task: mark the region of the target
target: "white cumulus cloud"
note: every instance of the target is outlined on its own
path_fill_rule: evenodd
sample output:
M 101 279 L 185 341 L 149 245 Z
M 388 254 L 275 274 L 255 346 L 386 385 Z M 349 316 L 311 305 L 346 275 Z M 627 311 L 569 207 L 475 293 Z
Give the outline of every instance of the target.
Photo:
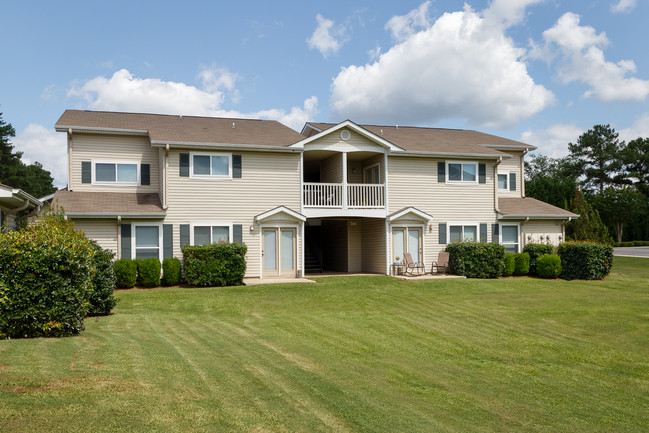
M 520 141 L 536 146 L 538 148 L 536 152 L 553 157 L 562 157 L 568 155 L 568 143 L 575 143 L 584 130 L 573 124 L 556 124 L 542 130 L 527 130 L 521 134 Z
M 316 15 L 317 26 L 311 37 L 307 39 L 307 43 L 310 49 L 317 49 L 322 55 L 325 58 L 332 54 L 336 54 L 340 49 L 346 40 L 346 30 L 344 26 L 335 26 L 334 21 L 326 18 L 319 14 Z
M 544 52 L 552 56 L 551 61 L 555 63 L 558 76 L 564 83 L 581 82 L 591 86 L 582 96 L 593 97 L 603 102 L 620 101 L 644 101 L 649 93 L 649 81 L 627 76 L 636 72 L 636 64 L 631 60 L 622 60 L 616 63 L 605 60 L 603 48 L 610 43 L 604 31 L 598 34 L 592 26 L 580 26 L 580 16 L 571 12 L 563 14 L 552 28 L 544 31 L 543 36 L 545 43 Z
M 524 19 L 524 7 L 537 1 L 494 0 L 486 11 L 476 12 L 466 5 L 463 11 L 444 14 L 425 29 L 413 33 L 381 55 L 376 61 L 362 66 L 353 65 L 343 68 L 333 81 L 331 88 L 330 107 L 333 115 L 339 118 L 350 118 L 363 122 L 419 124 L 433 124 L 443 119 L 465 119 L 468 123 L 488 127 L 506 127 L 514 125 L 540 111 L 555 100 L 549 89 L 535 83 L 528 73 L 526 65 L 521 59 L 526 53 L 525 49 L 518 47 L 512 39 L 505 34 L 505 30 Z
M 390 30 L 392 37 L 399 42 L 406 40 L 415 33 L 417 29 L 426 28 L 430 26 L 430 20 L 428 10 L 432 1 L 428 0 L 420 5 L 417 9 L 411 11 L 405 15 L 395 16 L 390 19 L 385 26 L 386 29 Z
M 619 139 L 628 142 L 635 139 L 640 138 L 649 138 L 649 113 L 644 113 L 637 118 L 629 128 L 618 130 L 619 135 Z
M 627 13 L 634 9 L 636 5 L 636 0 L 620 0 L 612 5 L 611 6 L 611 12 L 616 13 Z
M 257 118 L 277 120 L 294 129 L 300 130 L 307 119 L 313 118 L 318 112 L 317 105 L 318 101 L 315 96 L 306 99 L 301 107 L 295 106 L 288 111 L 276 108 L 265 109 L 254 112 L 242 112 L 223 108 L 226 99 L 236 103 L 240 97 L 235 85 L 239 76 L 223 68 L 204 68 L 197 74 L 202 87 L 197 87 L 180 82 L 166 81 L 156 78 L 138 78 L 125 69 L 121 69 L 108 78 L 99 76 L 81 83 L 74 84 L 67 92 L 69 97 L 82 99 L 89 109 L 113 111 L 139 112 L 224 117 Z
M 65 187 L 67 183 L 67 142 L 66 134 L 57 132 L 38 124 L 29 124 L 23 131 L 19 132 L 13 140 L 16 150 L 24 152 L 22 159 L 28 165 L 35 162 L 41 163 L 46 170 L 50 172 L 54 180 L 54 185 L 59 188 Z

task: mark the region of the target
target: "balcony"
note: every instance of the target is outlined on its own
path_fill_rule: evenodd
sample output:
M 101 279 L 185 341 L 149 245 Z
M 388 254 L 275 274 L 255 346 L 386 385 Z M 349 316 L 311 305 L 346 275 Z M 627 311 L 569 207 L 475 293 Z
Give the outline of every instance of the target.
M 324 183 L 304 182 L 303 187 L 303 204 L 304 212 L 307 217 L 346 216 L 384 217 L 386 213 L 385 208 L 385 184 L 350 184 L 336 183 Z

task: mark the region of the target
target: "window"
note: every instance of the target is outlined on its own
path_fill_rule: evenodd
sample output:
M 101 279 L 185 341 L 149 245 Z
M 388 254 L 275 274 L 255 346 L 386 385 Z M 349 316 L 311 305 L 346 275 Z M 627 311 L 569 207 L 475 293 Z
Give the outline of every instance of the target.
M 140 171 L 140 162 L 123 162 L 101 161 L 93 161 L 94 183 L 99 184 L 131 185 L 135 186 L 139 185 Z
M 192 238 L 190 241 L 191 245 L 208 245 L 212 243 L 217 243 L 223 241 L 228 242 L 232 242 L 232 225 L 228 224 L 214 223 L 216 224 L 206 223 L 201 224 L 196 224 L 192 226 L 192 233 L 191 231 Z
M 478 241 L 478 226 L 473 224 L 449 224 L 448 239 L 449 243 L 456 241 Z
M 504 174 L 499 173 L 497 177 L 498 181 L 498 189 L 501 190 L 509 190 L 508 180 L 509 176 L 508 172 Z
M 477 163 L 473 162 L 447 162 L 448 183 L 477 183 Z
M 230 154 L 216 153 L 192 153 L 190 159 L 191 168 L 190 171 L 192 177 L 206 178 L 227 179 L 232 178 L 232 159 Z
M 133 225 L 135 233 L 132 239 L 133 252 L 136 259 L 157 258 L 162 261 L 162 226 L 159 224 L 149 224 L 139 223 Z
M 519 225 L 503 225 L 501 224 L 500 228 L 501 240 L 501 244 L 506 247 L 506 252 L 513 253 L 519 253 Z
M 365 168 L 364 171 L 365 177 L 364 182 L 367 184 L 380 184 L 380 168 L 378 164 L 373 166 Z

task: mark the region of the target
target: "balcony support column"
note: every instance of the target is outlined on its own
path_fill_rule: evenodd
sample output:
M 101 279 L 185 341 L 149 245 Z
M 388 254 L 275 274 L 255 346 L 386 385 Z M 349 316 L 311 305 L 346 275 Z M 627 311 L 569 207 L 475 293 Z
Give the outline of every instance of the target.
M 348 199 L 347 176 L 347 153 L 343 151 L 342 156 L 342 201 L 343 209 L 348 209 Z

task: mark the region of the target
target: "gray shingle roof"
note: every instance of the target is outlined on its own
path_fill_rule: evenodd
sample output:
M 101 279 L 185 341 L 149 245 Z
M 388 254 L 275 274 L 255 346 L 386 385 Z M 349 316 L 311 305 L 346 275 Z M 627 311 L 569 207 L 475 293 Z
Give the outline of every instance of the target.
M 576 218 L 578 215 L 533 198 L 525 197 L 527 198 L 499 198 L 499 210 L 501 215 L 506 216 L 523 216 L 551 217 L 555 216 L 562 219 L 569 217 Z
M 96 216 L 102 214 L 109 216 L 122 215 L 152 215 L 157 214 L 164 216 L 165 212 L 160 203 L 159 195 L 156 193 L 130 193 L 108 192 L 87 192 L 57 191 L 53 199 L 53 205 L 62 207 L 66 214 L 72 214 L 74 215 L 85 214 Z
M 536 148 L 535 146 L 485 133 L 471 130 L 399 126 L 363 125 L 357 125 L 407 151 L 418 152 L 444 152 L 462 154 L 482 154 L 497 155 L 503 153 L 484 146 L 494 146 L 502 149 L 526 147 L 531 150 Z M 308 122 L 319 129 L 326 130 L 337 125 L 328 123 L 320 123 Z
M 274 120 L 241 119 L 153 114 L 110 112 L 75 110 L 66 110 L 59 119 L 55 126 L 57 130 L 66 130 L 70 128 L 76 128 L 123 131 L 140 131 L 147 132 L 152 142 L 156 143 L 195 143 L 286 146 L 302 140 L 304 136 L 290 128 Z

